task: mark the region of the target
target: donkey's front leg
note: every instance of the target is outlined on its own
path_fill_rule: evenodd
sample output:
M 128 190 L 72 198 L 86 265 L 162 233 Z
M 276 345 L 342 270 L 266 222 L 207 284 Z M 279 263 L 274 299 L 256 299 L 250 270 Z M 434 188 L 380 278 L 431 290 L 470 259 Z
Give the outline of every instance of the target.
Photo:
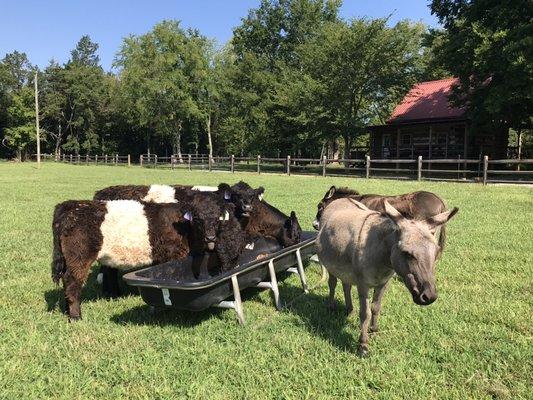
M 359 342 L 358 353 L 362 358 L 368 354 L 368 340 L 369 342 L 368 327 L 370 322 L 371 316 L 370 304 L 368 299 L 369 289 L 367 286 L 357 286 L 358 293 L 360 310 L 359 309 L 360 325 L 360 333 Z
M 371 307 L 372 316 L 371 319 L 370 332 L 378 332 L 378 321 L 381 308 L 381 304 L 383 296 L 388 286 L 389 280 L 385 284 L 378 286 L 374 289 L 373 297 Z

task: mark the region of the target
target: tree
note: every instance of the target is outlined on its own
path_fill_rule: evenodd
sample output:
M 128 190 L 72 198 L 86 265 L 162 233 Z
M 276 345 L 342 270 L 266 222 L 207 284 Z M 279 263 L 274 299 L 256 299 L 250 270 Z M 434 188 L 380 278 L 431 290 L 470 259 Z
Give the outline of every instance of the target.
M 423 34 L 425 30 L 423 25 L 402 21 L 390 29 L 387 25 L 387 19 L 367 20 L 359 19 L 348 22 L 338 21 L 326 24 L 318 35 L 298 49 L 305 72 L 315 83 L 309 87 L 315 86 L 316 93 L 312 95 L 304 94 L 308 98 L 314 98 L 317 102 L 312 110 L 317 110 L 321 117 L 320 129 L 324 129 L 325 136 L 332 138 L 343 136 L 345 158 L 349 158 L 353 141 L 365 131 L 365 127 L 370 123 L 380 122 L 417 79 L 421 72 L 420 49 Z
M 36 143 L 35 128 L 35 120 L 34 97 L 33 91 L 30 86 L 26 86 L 13 93 L 10 104 L 7 110 L 7 127 L 5 130 L 4 144 L 11 148 L 15 149 L 17 161 L 21 161 L 26 158 L 26 152 L 29 145 Z
M 29 146 L 36 141 L 34 124 L 35 118 L 34 103 L 34 96 L 32 87 L 33 81 L 33 75 L 36 68 L 28 60 L 26 54 L 15 51 L 6 55 L 0 62 L 0 107 L 4 110 L 0 115 L 0 120 L 3 136 L 2 141 L 2 145 L 15 152 L 16 158 L 20 161 L 24 159 Z
M 161 139 L 172 138 L 174 152 L 181 157 L 183 126 L 203 117 L 198 100 L 202 97 L 201 91 L 205 89 L 206 71 L 208 64 L 205 54 L 206 39 L 194 31 L 184 31 L 177 21 L 165 21 L 156 25 L 151 32 L 140 36 L 131 36 L 125 39 L 115 63 L 120 69 L 120 77 L 125 99 L 130 107 L 129 119 L 132 123 L 142 128 L 146 138 L 148 152 L 150 152 L 152 135 Z
M 460 79 L 460 85 L 455 88 L 452 100 L 458 105 L 467 105 L 474 124 L 502 124 L 518 129 L 525 125 L 530 126 L 533 113 L 533 3 L 528 0 L 511 0 L 503 2 L 484 0 L 471 1 L 459 0 L 432 0 L 431 9 L 446 29 L 437 36 L 436 55 L 443 66 Z

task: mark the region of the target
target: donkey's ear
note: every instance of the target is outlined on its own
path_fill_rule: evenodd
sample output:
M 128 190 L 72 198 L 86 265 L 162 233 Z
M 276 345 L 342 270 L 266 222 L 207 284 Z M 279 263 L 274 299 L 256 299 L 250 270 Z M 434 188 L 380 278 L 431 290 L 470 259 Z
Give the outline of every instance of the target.
M 395 209 L 389 202 L 385 200 L 384 202 L 385 212 L 394 222 L 398 222 L 403 218 L 402 214 Z
M 429 226 L 431 230 L 435 230 L 438 226 L 445 224 L 452 218 L 456 215 L 455 214 L 460 210 L 456 207 L 455 207 L 451 210 L 449 210 L 428 218 L 426 222 Z
M 336 188 L 335 186 L 331 186 L 331 188 L 329 190 L 326 194 L 325 199 L 330 199 L 335 194 Z

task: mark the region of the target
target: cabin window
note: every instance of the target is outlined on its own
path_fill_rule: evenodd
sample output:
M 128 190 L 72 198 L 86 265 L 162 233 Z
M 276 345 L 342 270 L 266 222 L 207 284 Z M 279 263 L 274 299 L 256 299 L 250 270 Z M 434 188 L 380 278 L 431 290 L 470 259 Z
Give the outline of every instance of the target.
M 382 137 L 382 157 L 384 158 L 388 158 L 390 155 L 390 144 L 391 138 L 390 134 L 384 134 Z

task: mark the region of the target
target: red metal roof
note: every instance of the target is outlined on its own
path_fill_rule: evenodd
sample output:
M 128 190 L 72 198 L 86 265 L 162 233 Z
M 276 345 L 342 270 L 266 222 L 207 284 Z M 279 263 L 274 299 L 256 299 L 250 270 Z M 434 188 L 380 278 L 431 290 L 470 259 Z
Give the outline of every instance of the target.
M 465 112 L 465 108 L 460 108 L 452 107 L 448 101 L 448 97 L 451 93 L 453 86 L 459 83 L 458 78 L 450 78 L 440 80 L 424 82 L 416 84 L 408 93 L 400 104 L 396 106 L 390 117 L 387 121 L 388 124 L 392 123 L 421 120 L 436 119 L 450 119 L 464 117 Z

